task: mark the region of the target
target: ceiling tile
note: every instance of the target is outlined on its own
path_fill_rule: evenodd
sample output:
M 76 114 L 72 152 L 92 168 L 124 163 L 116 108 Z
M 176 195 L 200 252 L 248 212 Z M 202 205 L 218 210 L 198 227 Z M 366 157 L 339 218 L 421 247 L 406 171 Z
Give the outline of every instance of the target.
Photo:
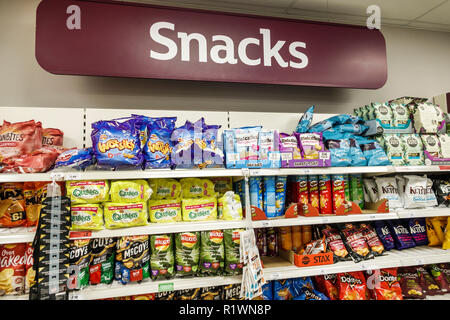
M 424 22 L 429 22 L 434 23 L 445 24 L 450 25 L 450 1 L 447 1 L 447 2 L 435 9 L 431 11 L 422 17 L 417 20 L 417 21 Z
M 440 4 L 445 0 L 389 0 L 328 0 L 328 7 L 330 12 L 343 13 L 354 15 L 366 16 L 366 10 L 368 6 L 375 4 L 380 6 L 381 10 L 381 16 L 386 18 L 393 19 L 412 20 L 418 17 L 434 7 Z

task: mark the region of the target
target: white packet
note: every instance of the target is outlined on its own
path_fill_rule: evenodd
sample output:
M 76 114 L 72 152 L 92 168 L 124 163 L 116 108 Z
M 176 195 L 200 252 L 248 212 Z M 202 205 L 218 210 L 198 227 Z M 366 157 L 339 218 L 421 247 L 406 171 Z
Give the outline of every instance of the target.
M 377 186 L 379 197 L 379 199 L 387 199 L 389 202 L 389 208 L 402 208 L 403 206 L 402 201 L 401 203 L 396 177 L 375 177 L 375 182 Z
M 406 185 L 404 199 L 404 208 L 423 208 L 428 206 L 427 195 L 427 178 L 425 177 L 414 175 L 405 175 L 404 177 L 406 180 Z
M 377 186 L 374 180 L 375 179 L 363 179 L 363 182 L 364 188 L 369 196 L 370 200 L 370 202 L 375 202 L 379 200 L 379 195 Z
M 397 181 L 398 189 L 399 194 L 402 205 L 404 205 L 404 197 L 406 185 L 406 181 L 404 177 L 400 175 L 396 175 L 395 177 Z

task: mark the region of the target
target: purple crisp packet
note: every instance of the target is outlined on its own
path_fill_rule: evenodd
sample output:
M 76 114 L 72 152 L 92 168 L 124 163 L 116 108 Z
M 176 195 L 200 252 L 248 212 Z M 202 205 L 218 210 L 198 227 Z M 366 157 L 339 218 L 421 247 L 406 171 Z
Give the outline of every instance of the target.
M 325 149 L 322 139 L 322 133 L 316 133 L 297 133 L 298 137 L 299 144 L 301 148 L 302 154 L 305 159 L 319 159 L 319 153 Z
M 395 243 L 393 238 L 385 221 L 384 221 L 379 220 L 374 222 L 375 229 L 377 234 L 384 246 L 386 250 L 390 250 L 395 248 Z
M 406 221 L 406 223 L 409 228 L 409 230 L 414 241 L 417 247 L 418 246 L 427 245 L 428 243 L 428 239 L 426 229 L 426 223 L 425 218 L 411 218 Z
M 291 135 L 284 133 L 280 133 L 279 136 L 279 150 L 281 154 L 290 154 L 293 156 L 289 158 L 292 159 L 302 159 L 301 151 L 299 147 L 298 138 L 296 133 L 295 135 L 295 133 Z
M 397 220 L 393 221 L 394 220 L 389 220 L 388 219 L 387 224 L 392 235 L 395 241 L 395 245 L 396 249 L 401 250 L 409 248 L 415 247 L 415 243 L 408 229 L 401 222 Z

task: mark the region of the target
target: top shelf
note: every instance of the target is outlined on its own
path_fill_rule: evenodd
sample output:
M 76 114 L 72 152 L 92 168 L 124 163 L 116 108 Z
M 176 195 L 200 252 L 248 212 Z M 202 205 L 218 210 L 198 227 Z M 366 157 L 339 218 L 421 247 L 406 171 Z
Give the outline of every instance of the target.
M 398 167 L 390 166 L 368 166 L 364 167 L 338 167 L 316 168 L 294 168 L 260 169 L 190 169 L 178 169 L 174 170 L 166 169 L 140 170 L 110 171 L 102 171 L 98 170 L 81 172 L 53 172 L 29 174 L 0 174 L 0 182 L 52 181 L 54 177 L 57 180 L 92 180 L 103 179 L 112 180 L 135 179 L 164 178 L 206 177 L 244 177 L 247 171 L 249 176 L 269 176 L 292 175 L 352 174 L 356 173 L 371 174 L 410 173 L 421 173 L 450 172 L 450 166 L 402 166 Z

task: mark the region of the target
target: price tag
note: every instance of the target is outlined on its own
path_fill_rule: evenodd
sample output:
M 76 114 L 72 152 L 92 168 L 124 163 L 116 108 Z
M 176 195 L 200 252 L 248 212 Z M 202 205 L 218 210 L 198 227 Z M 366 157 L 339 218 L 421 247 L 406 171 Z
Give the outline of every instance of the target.
M 322 223 L 325 224 L 330 222 L 330 218 L 322 218 Z
M 319 274 L 322 275 L 326 273 L 326 272 L 324 268 L 322 268 L 319 270 Z
M 72 231 L 69 233 L 70 239 L 71 239 L 92 238 L 92 231 Z
M 368 217 L 371 219 L 376 219 L 377 215 L 373 214 Z
M 248 170 L 250 171 L 250 176 L 259 176 L 261 175 L 261 171 L 257 169 Z
M 64 173 L 60 172 L 54 172 L 50 174 L 51 179 L 54 180 L 62 180 L 64 177 Z
M 323 160 L 329 160 L 330 158 L 330 152 L 319 152 L 319 158 Z
M 310 169 L 305 169 L 303 170 L 304 174 L 311 174 L 313 171 Z
M 172 283 L 163 283 L 158 285 L 158 292 L 173 291 L 174 289 L 174 284 Z
M 416 260 L 416 265 L 424 265 L 425 263 L 424 259 L 420 258 L 419 258 L 417 259 Z
M 263 221 L 262 224 L 263 227 L 270 227 L 270 222 L 268 221 Z
M 65 178 L 65 180 L 77 180 L 81 179 L 82 175 L 81 177 L 81 172 L 69 172 L 71 173 L 66 173 Z
M 70 300 L 84 300 L 83 295 L 79 293 L 72 293 L 70 297 Z
M 293 159 L 292 153 L 281 153 L 281 157 L 282 161 L 289 161 Z
M 270 277 L 271 280 L 277 280 L 281 278 L 281 275 L 278 273 L 272 273 Z
M 280 153 L 276 152 L 273 152 L 269 153 L 269 160 L 273 161 L 277 161 L 280 160 Z

